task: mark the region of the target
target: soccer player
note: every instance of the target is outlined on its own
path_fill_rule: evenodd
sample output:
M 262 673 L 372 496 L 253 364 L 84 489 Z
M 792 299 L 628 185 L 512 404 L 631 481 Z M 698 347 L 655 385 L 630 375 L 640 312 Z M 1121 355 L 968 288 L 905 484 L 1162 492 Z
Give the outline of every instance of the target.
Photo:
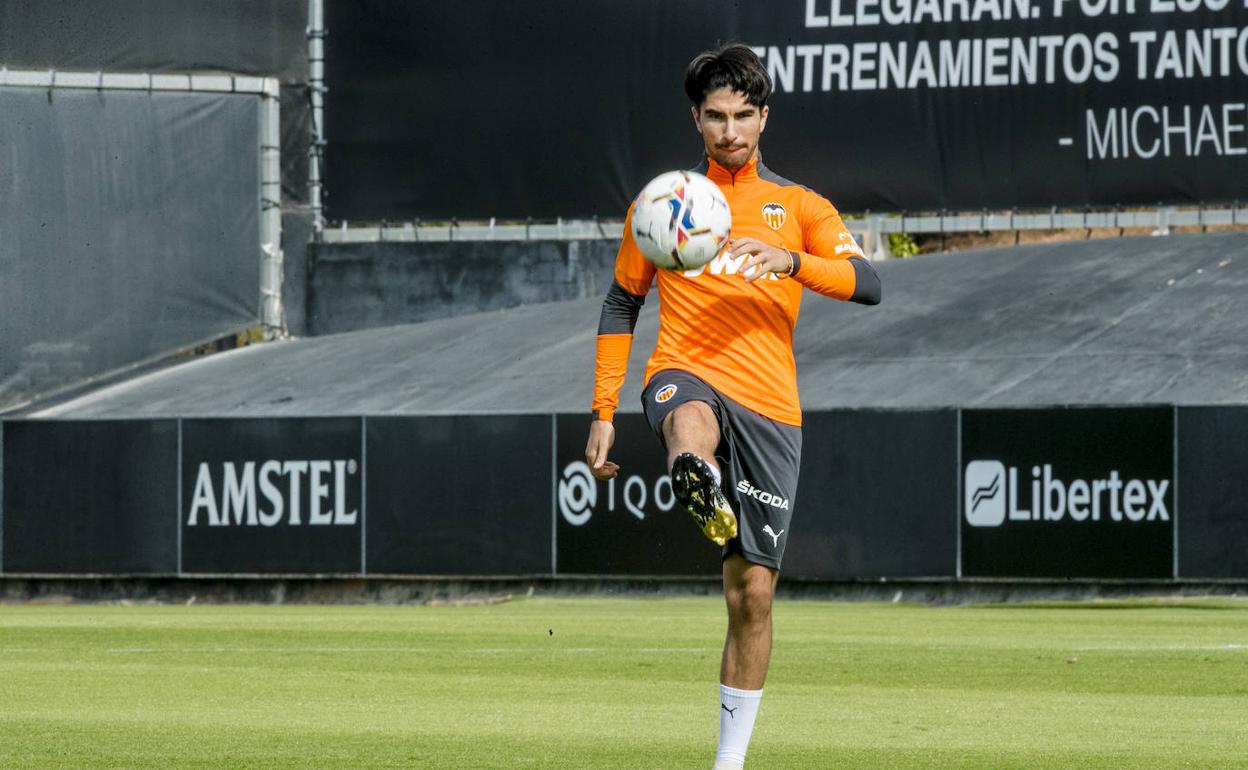
M 716 182 L 729 202 L 734 222 L 728 248 L 703 268 L 686 272 L 659 271 L 643 257 L 631 235 L 631 207 L 616 261 L 614 282 L 605 299 L 598 328 L 595 385 L 586 459 L 597 479 L 614 478 L 620 467 L 607 458 L 615 437 L 612 420 L 623 381 L 635 322 L 652 282 L 657 282 L 660 304 L 658 342 L 646 369 L 642 409 L 666 451 L 674 495 L 710 539 L 720 546 L 728 625 L 720 672 L 720 736 L 714 770 L 742 769 L 769 663 L 772 637 L 771 606 L 794 507 L 801 449 L 801 418 L 791 340 L 804 287 L 837 299 L 872 305 L 881 301 L 880 280 L 829 200 L 774 173 L 762 163 L 757 145 L 767 123 L 772 82 L 752 49 L 735 43 L 697 55 L 686 68 L 685 89 L 707 155 L 697 170 Z

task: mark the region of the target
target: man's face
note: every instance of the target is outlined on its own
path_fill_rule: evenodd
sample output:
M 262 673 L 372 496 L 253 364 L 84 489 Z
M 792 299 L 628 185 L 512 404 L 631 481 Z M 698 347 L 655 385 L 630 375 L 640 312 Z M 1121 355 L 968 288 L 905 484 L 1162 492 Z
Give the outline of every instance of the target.
M 768 110 L 766 106 L 760 108 L 749 103 L 744 94 L 725 88 L 721 88 L 707 94 L 700 106 L 691 108 L 695 124 L 702 135 L 708 156 L 724 167 L 736 171 L 753 158 L 756 152 L 760 136 L 765 127 Z

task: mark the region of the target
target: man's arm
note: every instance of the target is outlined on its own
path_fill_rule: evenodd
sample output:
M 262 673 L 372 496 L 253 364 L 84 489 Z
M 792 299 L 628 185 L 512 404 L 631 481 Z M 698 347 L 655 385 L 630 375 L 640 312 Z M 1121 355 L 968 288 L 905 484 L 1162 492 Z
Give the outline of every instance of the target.
M 878 304 L 881 299 L 881 282 L 871 263 L 861 256 L 827 258 L 784 249 L 752 238 L 742 238 L 730 242 L 730 255 L 735 258 L 747 253 L 751 257 L 741 266 L 747 282 L 755 282 L 770 272 L 785 277 L 793 277 L 808 288 L 826 296 L 868 305 Z
M 595 419 L 611 421 L 618 403 L 618 394 L 624 382 L 633 333 L 640 310 L 646 297 L 628 292 L 617 280 L 613 282 L 604 300 L 599 323 L 596 345 L 596 374 L 592 409 Z
M 790 254 L 794 263 L 793 277 L 805 286 L 821 294 L 843 300 L 869 305 L 878 304 L 882 298 L 882 287 L 878 275 L 830 202 L 814 193 L 808 193 L 803 200 L 802 213 L 803 236 L 806 253 L 795 251 Z
M 636 322 L 656 269 L 640 254 L 631 234 L 631 208 L 616 261 L 615 279 L 604 300 L 599 323 L 596 345 L 594 397 L 591 407 L 593 414 L 586 450 L 586 461 L 594 475 L 602 480 L 613 478 L 618 472 L 618 466 L 606 459 L 614 440 L 613 417 L 624 381 Z
M 818 196 L 811 194 L 818 202 L 808 224 L 803 226 L 804 244 L 808 251 L 787 250 L 752 238 L 734 239 L 729 246 L 731 256 L 751 255 L 741 268 L 748 282 L 756 281 L 770 272 L 793 278 L 812 290 L 829 297 L 869 305 L 878 304 L 882 298 L 881 283 L 878 275 L 830 203 Z
M 800 252 L 789 252 L 794 265 L 791 275 L 806 287 L 826 296 L 867 305 L 878 305 L 882 298 L 882 286 L 878 275 L 871 263 L 861 255 L 861 250 L 846 231 L 849 238 L 848 243 L 858 252 L 848 257 L 826 258 L 813 253 L 804 255 Z
M 646 296 L 629 293 L 615 280 L 605 297 L 600 318 L 596 347 L 594 397 L 592 407 L 593 417 L 586 449 L 586 461 L 594 476 L 603 480 L 614 478 L 618 472 L 618 465 L 606 459 L 614 440 L 613 416 L 618 403 L 618 394 L 624 383 L 635 325 Z

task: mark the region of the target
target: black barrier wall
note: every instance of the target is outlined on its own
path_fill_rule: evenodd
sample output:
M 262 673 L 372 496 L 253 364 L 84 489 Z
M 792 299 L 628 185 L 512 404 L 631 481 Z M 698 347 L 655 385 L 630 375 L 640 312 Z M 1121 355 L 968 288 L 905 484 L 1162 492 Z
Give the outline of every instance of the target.
M 1176 578 L 1174 539 L 1174 409 L 1168 408 L 963 410 L 961 444 L 962 465 L 961 574 L 970 577 Z
M 362 504 L 363 450 L 361 418 L 326 418 L 313 420 L 285 419 L 234 420 L 212 419 L 181 421 L 180 572 L 192 573 L 350 573 L 363 571 L 364 512 Z
M 786 0 L 726 5 L 712 0 L 587 3 L 574 0 L 511 4 L 475 0 L 453 3 L 374 1 L 329 3 L 327 38 L 329 214 L 338 220 L 422 218 L 620 215 L 645 182 L 660 171 L 697 166 L 702 150 L 682 87 L 684 67 L 695 54 L 723 40 L 742 40 L 760 52 L 777 87 L 762 147 L 770 168 L 829 197 L 842 210 L 1000 209 L 1015 206 L 1147 205 L 1242 200 L 1248 196 L 1248 12 L 1241 0 L 1201 2 L 1079 3 L 1057 0 L 948 3 L 895 0 Z
M 251 574 L 712 576 L 721 556 L 674 505 L 659 443 L 639 414 L 618 414 L 614 458 L 622 469 L 613 482 L 593 481 L 583 460 L 588 415 L 531 415 L 5 422 L 0 431 L 0 571 L 6 574 Z M 1248 580 L 1248 489 L 1244 477 L 1248 407 L 1133 407 L 988 410 L 847 410 L 807 413 L 802 470 L 784 575 L 821 580 L 1057 578 L 1148 580 Z
M 957 574 L 956 521 L 948 515 L 948 502 L 956 499 L 957 413 L 952 410 L 917 412 L 895 411 L 844 411 L 808 413 L 805 417 L 803 451 L 799 487 L 794 509 L 793 536 L 786 551 L 784 569 L 788 576 L 818 578 L 930 577 Z
M 3 430 L 3 511 L 1 515 L 3 552 L 0 563 L 6 573 L 103 574 L 168 574 L 177 570 L 177 421 L 5 422 Z
M 685 520 L 687 516 L 677 510 L 665 464 L 665 451 L 641 414 L 622 414 L 615 417 L 616 441 L 610 457 L 621 467 L 617 478 L 607 482 L 593 480 L 584 456 L 590 418 L 586 415 L 558 416 L 556 501 L 558 514 L 555 533 L 559 547 L 557 569 L 560 574 L 635 575 L 640 574 L 717 575 L 721 552 Z
M 471 574 L 548 574 L 554 571 L 550 497 L 551 429 L 553 418 L 548 415 L 498 415 L 479 417 L 412 417 L 372 418 L 367 421 L 368 491 L 369 504 L 367 571 L 373 573 L 460 575 Z
M 1178 492 L 1182 514 L 1178 520 L 1179 567 L 1181 576 L 1193 578 L 1230 579 L 1248 575 L 1248 407 L 1187 407 L 1178 409 Z

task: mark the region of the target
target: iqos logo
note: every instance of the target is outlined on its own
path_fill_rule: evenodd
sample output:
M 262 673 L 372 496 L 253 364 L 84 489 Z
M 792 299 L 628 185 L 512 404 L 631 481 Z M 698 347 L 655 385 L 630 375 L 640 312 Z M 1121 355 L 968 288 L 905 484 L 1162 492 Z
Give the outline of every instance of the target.
M 587 464 L 577 460 L 565 467 L 559 485 L 559 505 L 562 516 L 573 526 L 581 526 L 587 523 L 597 502 L 597 485 Z
M 613 512 L 619 502 L 629 514 L 640 520 L 645 520 L 645 508 L 651 501 L 660 512 L 670 511 L 675 503 L 669 476 L 665 474 L 651 485 L 639 475 L 632 475 L 623 480 L 619 477 L 606 481 L 606 511 Z M 592 476 L 589 466 L 584 461 L 575 461 L 565 466 L 558 484 L 558 503 L 561 515 L 572 526 L 583 526 L 589 522 L 599 502 L 599 481 Z

